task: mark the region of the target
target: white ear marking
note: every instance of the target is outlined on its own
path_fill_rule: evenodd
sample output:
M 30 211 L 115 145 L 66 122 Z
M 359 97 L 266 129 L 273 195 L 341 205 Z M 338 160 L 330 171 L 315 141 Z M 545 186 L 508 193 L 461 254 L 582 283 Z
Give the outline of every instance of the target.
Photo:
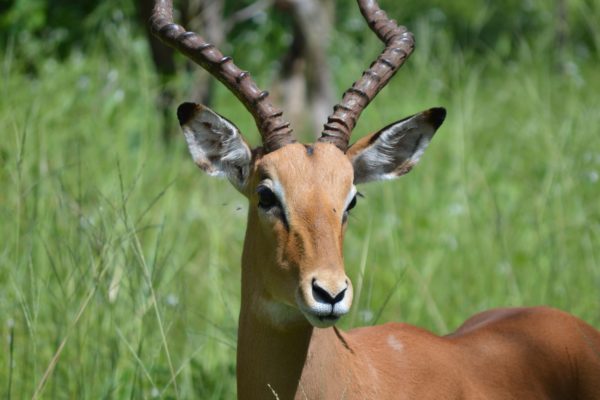
M 408 173 L 419 160 L 427 147 L 436 130 L 444 120 L 445 112 L 444 108 L 434 108 L 404 119 L 388 126 L 376 133 L 359 141 L 349 149 L 350 158 L 354 168 L 355 175 L 354 184 L 377 180 L 392 179 L 402 175 Z
M 178 109 L 177 114 L 191 155 L 195 163 L 211 176 L 226 176 L 238 190 L 242 190 L 248 177 L 251 160 L 251 150 L 234 124 L 206 107 L 191 103 L 184 103 Z

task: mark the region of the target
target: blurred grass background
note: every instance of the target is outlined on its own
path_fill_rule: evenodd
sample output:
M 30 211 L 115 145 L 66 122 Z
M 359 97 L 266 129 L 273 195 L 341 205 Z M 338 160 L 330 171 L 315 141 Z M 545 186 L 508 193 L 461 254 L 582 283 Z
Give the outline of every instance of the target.
M 221 399 L 235 397 L 235 351 L 239 288 L 239 267 L 247 204 L 228 183 L 202 175 L 188 157 L 182 137 L 167 146 L 161 139 L 161 115 L 154 110 L 160 88 L 140 26 L 134 22 L 130 2 L 107 1 L 89 9 L 72 7 L 71 25 L 56 25 L 44 1 L 22 0 L 5 5 L 1 19 L 0 86 L 0 246 L 0 395 L 8 399 L 188 398 Z M 360 291 L 343 328 L 398 319 L 445 334 L 474 313 L 491 307 L 545 304 L 562 308 L 600 328 L 600 138 L 599 1 L 569 1 L 570 44 L 559 53 L 554 44 L 553 5 L 539 1 L 497 3 L 441 0 L 401 5 L 382 0 L 390 14 L 407 24 L 417 37 L 417 49 L 407 64 L 365 112 L 355 132 L 356 138 L 421 109 L 439 105 L 447 107 L 449 116 L 417 168 L 399 181 L 362 186 L 365 196 L 352 214 L 345 246 L 346 268 Z M 340 94 L 380 50 L 376 39 L 362 26 L 353 4 L 338 1 L 338 20 L 329 55 Z M 229 47 L 239 64 L 253 71 L 261 86 L 269 86 L 273 59 L 283 45 L 284 22 L 268 15 L 233 33 Z M 219 88 L 212 108 L 236 122 L 253 144 L 260 143 L 251 119 L 230 94 Z M 173 84 L 182 90 L 194 84 L 193 76 L 181 74 Z

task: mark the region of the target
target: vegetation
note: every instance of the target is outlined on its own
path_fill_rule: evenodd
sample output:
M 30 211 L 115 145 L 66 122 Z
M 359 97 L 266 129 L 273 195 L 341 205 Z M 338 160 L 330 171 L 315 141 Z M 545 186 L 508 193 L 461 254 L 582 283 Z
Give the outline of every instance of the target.
M 0 395 L 10 399 L 184 398 L 225 399 L 235 396 L 235 351 L 239 288 L 239 265 L 247 205 L 242 197 L 226 182 L 204 176 L 194 167 L 181 139 L 167 146 L 160 139 L 160 115 L 153 110 L 159 87 L 143 37 L 126 15 L 108 20 L 82 43 L 61 54 L 46 51 L 34 28 L 28 34 L 44 57 L 27 56 L 17 34 L 7 35 L 0 56 L 0 186 L 0 334 Z M 469 46 L 428 16 L 414 17 L 411 27 L 418 40 L 417 50 L 403 69 L 364 114 L 355 132 L 355 138 L 411 113 L 439 104 L 448 107 L 449 115 L 418 167 L 399 181 L 362 186 L 364 197 L 353 212 L 345 244 L 346 267 L 357 288 L 354 309 L 342 322 L 344 328 L 399 319 L 444 334 L 476 312 L 493 307 L 546 304 L 562 308 L 600 327 L 600 144 L 600 80 L 597 51 L 600 33 L 588 28 L 585 51 L 575 45 L 562 56 L 560 69 L 551 51 L 551 25 L 534 35 L 512 40 L 507 54 L 506 42 L 499 39 L 486 48 Z M 342 23 L 341 33 L 334 38 L 331 60 L 340 94 L 375 55 L 379 46 L 372 36 L 348 40 L 348 23 Z M 213 108 L 236 122 L 255 145 L 259 143 L 252 120 L 230 94 L 220 89 Z M 584 20 L 598 12 L 597 4 L 579 3 L 586 12 L 578 16 Z M 271 71 L 254 65 L 258 80 L 266 87 Z M 181 87 L 194 84 L 191 76 L 181 75 Z M 260 64 L 248 54 L 239 56 L 250 64 Z

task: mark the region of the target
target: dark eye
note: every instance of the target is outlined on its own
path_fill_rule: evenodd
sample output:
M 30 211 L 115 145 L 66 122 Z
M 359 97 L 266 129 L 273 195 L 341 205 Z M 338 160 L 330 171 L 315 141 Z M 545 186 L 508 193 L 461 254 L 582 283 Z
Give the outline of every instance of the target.
M 265 186 L 259 186 L 257 189 L 257 193 L 259 198 L 258 205 L 261 209 L 268 210 L 279 205 L 279 201 L 277 197 L 272 190 Z

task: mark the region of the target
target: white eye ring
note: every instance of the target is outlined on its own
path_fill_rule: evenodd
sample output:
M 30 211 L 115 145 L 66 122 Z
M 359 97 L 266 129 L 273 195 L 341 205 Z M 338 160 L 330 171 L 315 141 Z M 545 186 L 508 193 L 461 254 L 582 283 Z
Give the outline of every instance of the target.
M 257 187 L 256 190 L 259 197 L 259 201 L 258 205 L 259 215 L 262 215 L 268 218 L 276 219 L 283 222 L 286 227 L 288 227 L 289 215 L 284 202 L 284 192 L 280 184 L 276 181 L 267 178 L 261 181 Z M 261 189 L 268 193 L 269 191 L 273 198 L 265 202 L 264 206 L 261 206 L 260 193 Z
M 347 218 L 348 211 L 354 207 L 354 205 L 353 204 L 350 208 L 351 203 L 357 204 L 356 203 L 356 198 L 358 194 L 356 187 L 353 184 L 346 198 L 344 205 L 344 211 L 342 214 L 342 222 L 345 222 L 346 216 Z

